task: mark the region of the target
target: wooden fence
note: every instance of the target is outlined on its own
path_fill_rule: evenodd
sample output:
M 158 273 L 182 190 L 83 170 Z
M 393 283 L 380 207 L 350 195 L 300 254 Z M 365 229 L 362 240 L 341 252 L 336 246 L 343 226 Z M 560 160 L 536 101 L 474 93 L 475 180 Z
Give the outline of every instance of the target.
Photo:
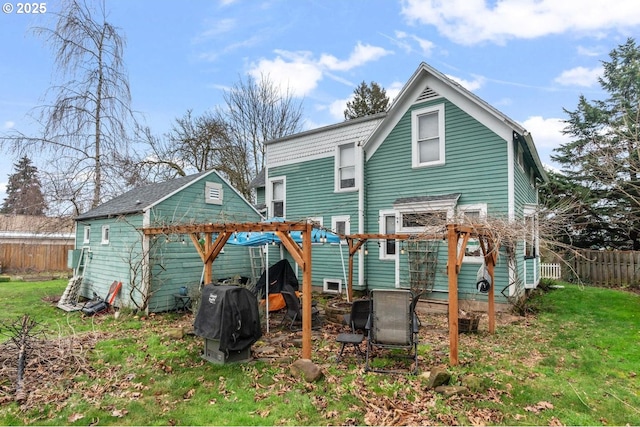
M 600 286 L 638 286 L 640 283 L 640 251 L 609 251 L 587 250 L 579 250 L 579 256 L 575 255 L 568 261 L 574 271 L 568 271 L 571 276 L 563 277 L 563 279 L 572 279 L 576 282 L 576 275 L 582 283 Z M 565 271 L 572 270 L 569 268 L 564 268 Z
M 58 272 L 68 270 L 67 261 L 68 251 L 74 248 L 72 244 L 61 244 L 41 243 L 38 242 L 34 243 L 0 243 L 0 260 L 2 272 L 12 273 L 27 272 Z

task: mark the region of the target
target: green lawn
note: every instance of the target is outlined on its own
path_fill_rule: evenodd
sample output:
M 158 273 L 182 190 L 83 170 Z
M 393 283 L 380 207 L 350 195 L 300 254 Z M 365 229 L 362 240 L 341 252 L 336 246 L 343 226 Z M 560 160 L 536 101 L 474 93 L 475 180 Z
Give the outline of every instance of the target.
M 348 355 L 342 364 L 335 364 L 337 326 L 329 325 L 313 337 L 313 359 L 326 374 L 319 382 L 310 384 L 291 375 L 289 365 L 301 355 L 295 341 L 276 328 L 262 341 L 274 347 L 276 358 L 242 364 L 215 365 L 202 359 L 203 341 L 197 336 L 169 337 L 167 332 L 178 327 L 190 328 L 193 316 L 172 313 L 140 318 L 124 311 L 118 319 L 111 315 L 89 318 L 59 310 L 48 301 L 62 292 L 67 281 L 0 283 L 0 342 L 7 340 L 11 327 L 26 313 L 39 323 L 37 341 L 27 373 L 28 399 L 21 405 L 14 402 L 15 382 L 14 347 L 5 341 L 0 351 L 0 425 L 343 425 L 347 424 L 624 425 L 640 425 L 640 384 L 637 375 L 640 368 L 640 296 L 627 292 L 562 284 L 565 288 L 536 293 L 530 303 L 538 313 L 525 318 L 499 317 L 497 332 L 490 336 L 481 323 L 481 333 L 460 336 L 460 365 L 448 368 L 454 383 L 468 386 L 468 394 L 447 398 L 426 388 L 427 372 L 434 366 L 446 366 L 449 357 L 445 316 L 423 315 L 420 336 L 420 375 L 363 373 L 363 364 Z

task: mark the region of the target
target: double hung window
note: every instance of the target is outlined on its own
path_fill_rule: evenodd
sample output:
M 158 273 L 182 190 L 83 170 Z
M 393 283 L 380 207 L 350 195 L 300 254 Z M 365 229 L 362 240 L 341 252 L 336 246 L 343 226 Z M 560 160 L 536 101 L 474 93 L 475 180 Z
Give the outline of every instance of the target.
M 440 165 L 445 163 L 445 146 L 444 123 L 444 105 L 438 106 L 412 111 L 412 133 L 413 167 L 418 167 Z
M 336 191 L 340 191 L 356 189 L 356 152 L 355 145 L 352 143 L 339 146 L 337 149 L 336 160 Z

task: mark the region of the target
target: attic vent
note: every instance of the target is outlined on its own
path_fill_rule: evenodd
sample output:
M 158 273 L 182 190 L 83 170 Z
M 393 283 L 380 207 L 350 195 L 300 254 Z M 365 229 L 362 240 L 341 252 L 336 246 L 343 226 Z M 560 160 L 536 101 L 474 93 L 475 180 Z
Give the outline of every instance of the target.
M 426 87 L 423 92 L 419 95 L 416 101 L 416 102 L 420 102 L 435 98 L 439 96 L 435 91 L 428 87 Z
M 205 202 L 209 204 L 214 204 L 221 205 L 223 198 L 223 192 L 222 185 L 218 183 L 207 182 L 205 192 Z

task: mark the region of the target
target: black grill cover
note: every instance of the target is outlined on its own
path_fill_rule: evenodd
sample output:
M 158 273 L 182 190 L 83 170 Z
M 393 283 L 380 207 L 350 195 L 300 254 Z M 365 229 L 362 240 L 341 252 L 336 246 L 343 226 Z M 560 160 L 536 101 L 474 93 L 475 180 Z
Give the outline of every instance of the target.
M 288 260 L 284 259 L 269 267 L 269 294 L 280 293 L 283 289 L 289 287 L 296 291 L 299 287 L 299 282 Z M 254 291 L 256 295 L 265 295 L 266 279 L 266 272 L 264 272 L 257 283 Z
M 246 288 L 237 286 L 217 285 L 210 284 L 203 287 L 200 305 L 194 323 L 195 334 L 208 339 L 219 340 L 219 350 L 224 352 L 229 351 L 242 351 L 257 341 L 262 334 L 256 296 Z

